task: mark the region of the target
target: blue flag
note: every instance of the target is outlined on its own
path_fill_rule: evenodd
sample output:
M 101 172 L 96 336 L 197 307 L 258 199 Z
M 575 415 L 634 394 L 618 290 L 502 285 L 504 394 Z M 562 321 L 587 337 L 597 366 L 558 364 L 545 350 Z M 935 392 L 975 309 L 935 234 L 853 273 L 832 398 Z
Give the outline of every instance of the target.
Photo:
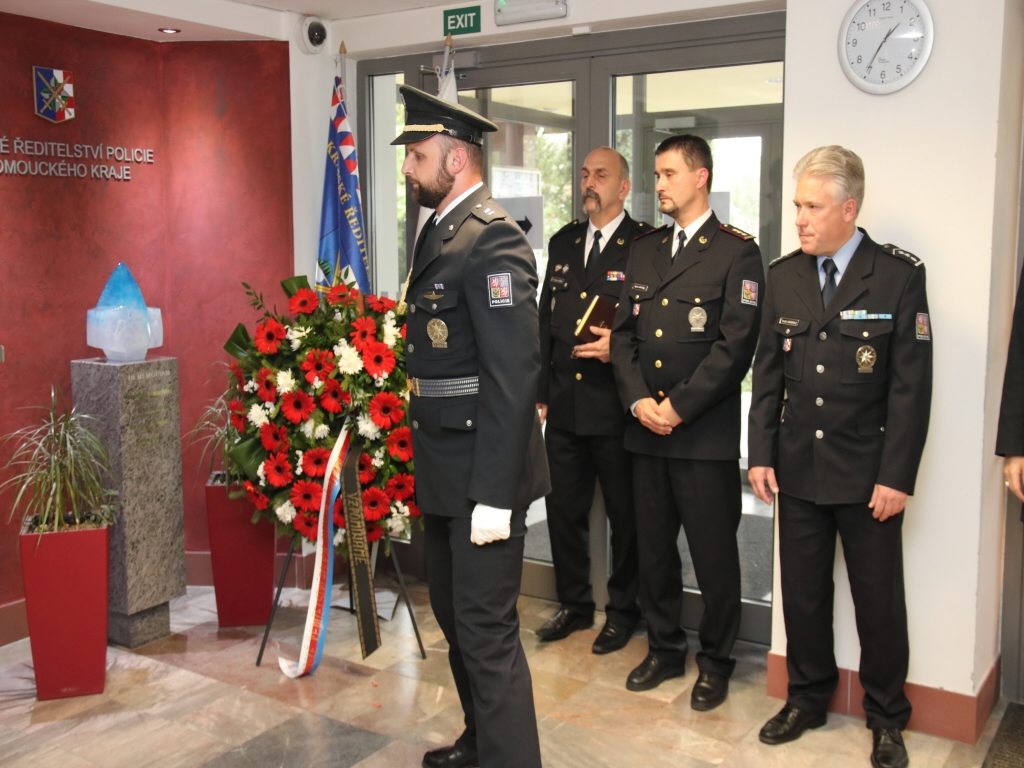
M 333 90 L 322 203 L 317 269 L 317 290 L 324 291 L 339 283 L 355 281 L 362 292 L 369 293 L 368 260 L 359 191 L 358 167 L 354 137 L 351 131 L 343 96 L 341 78 L 336 76 Z M 330 278 L 325 273 L 320 264 L 330 266 Z

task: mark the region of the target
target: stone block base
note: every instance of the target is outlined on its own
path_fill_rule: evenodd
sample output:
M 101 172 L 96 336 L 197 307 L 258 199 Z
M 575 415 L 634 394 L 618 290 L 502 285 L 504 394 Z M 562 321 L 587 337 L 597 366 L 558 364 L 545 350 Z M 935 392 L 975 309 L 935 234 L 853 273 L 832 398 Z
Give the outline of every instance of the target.
M 170 622 L 169 603 L 164 603 L 130 615 L 110 611 L 108 617 L 108 637 L 111 643 L 130 648 L 138 647 L 170 635 Z

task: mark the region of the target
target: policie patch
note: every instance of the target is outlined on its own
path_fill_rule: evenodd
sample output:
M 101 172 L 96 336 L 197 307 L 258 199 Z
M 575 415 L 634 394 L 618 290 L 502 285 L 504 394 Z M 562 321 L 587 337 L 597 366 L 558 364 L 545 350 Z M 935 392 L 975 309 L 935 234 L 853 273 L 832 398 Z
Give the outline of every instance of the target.
M 758 284 L 754 281 L 744 280 L 742 286 L 741 303 L 756 306 L 758 302 Z
M 511 273 L 506 273 L 487 274 L 488 290 L 488 299 L 490 308 L 501 307 L 512 307 L 513 301 L 511 287 Z
M 929 315 L 926 313 L 918 313 L 916 316 L 916 337 L 918 340 L 929 341 L 931 340 Z

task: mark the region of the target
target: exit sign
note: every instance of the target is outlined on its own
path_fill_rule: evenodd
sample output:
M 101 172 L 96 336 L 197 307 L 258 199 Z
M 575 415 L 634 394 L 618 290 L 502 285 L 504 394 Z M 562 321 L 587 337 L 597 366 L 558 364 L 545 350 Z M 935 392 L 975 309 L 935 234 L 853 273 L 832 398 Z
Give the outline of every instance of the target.
M 481 32 L 481 5 L 462 8 L 444 10 L 444 23 L 443 34 L 457 35 Z

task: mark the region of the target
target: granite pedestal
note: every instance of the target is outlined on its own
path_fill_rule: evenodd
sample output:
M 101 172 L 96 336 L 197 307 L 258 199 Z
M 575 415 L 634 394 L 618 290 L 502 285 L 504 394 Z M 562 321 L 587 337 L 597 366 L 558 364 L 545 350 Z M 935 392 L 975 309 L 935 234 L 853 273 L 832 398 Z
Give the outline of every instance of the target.
M 110 530 L 109 615 L 108 640 L 131 649 L 170 634 L 169 601 L 186 593 L 180 423 L 176 358 L 154 358 L 134 363 L 110 363 L 101 358 L 71 361 L 73 401 L 78 410 L 98 416 L 99 430 L 111 456 L 121 506 L 116 523 Z

